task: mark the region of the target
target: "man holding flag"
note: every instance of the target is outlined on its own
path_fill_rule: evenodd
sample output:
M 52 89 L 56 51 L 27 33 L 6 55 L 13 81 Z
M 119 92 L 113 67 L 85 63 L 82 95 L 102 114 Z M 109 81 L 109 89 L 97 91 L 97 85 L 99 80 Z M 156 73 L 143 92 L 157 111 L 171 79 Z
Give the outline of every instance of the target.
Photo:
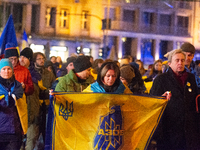
M 198 128 L 198 118 L 195 107 L 195 99 L 197 95 L 197 87 L 194 75 L 190 73 L 185 71 L 185 59 L 186 57 L 184 53 L 181 49 L 177 49 L 170 52 L 168 58 L 169 68 L 167 72 L 160 75 L 154 80 L 150 93 L 152 95 L 156 95 L 156 96 L 160 95 L 165 91 L 171 91 L 172 96 L 167 105 L 160 122 L 154 136 L 154 140 L 156 140 L 157 144 L 157 149 L 160 150 L 187 150 L 185 149 L 191 150 L 195 150 L 200 149 L 199 135 Z

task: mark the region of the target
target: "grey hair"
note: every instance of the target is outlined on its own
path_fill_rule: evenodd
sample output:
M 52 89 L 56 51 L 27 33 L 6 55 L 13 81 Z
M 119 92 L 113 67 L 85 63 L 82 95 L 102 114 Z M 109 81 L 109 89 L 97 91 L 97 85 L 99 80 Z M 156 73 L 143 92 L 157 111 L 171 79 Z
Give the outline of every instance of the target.
M 183 54 L 186 59 L 186 56 L 184 52 L 183 53 L 182 49 L 176 49 L 171 51 L 168 53 L 168 62 L 171 62 L 172 61 L 172 57 L 176 54 L 180 54 L 179 53 Z

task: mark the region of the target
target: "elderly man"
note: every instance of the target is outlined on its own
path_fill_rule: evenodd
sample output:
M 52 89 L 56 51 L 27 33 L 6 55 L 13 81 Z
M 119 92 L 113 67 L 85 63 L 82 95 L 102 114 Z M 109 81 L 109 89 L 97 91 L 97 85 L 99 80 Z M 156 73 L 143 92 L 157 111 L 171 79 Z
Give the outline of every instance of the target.
M 199 135 L 198 133 L 197 116 L 195 106 L 195 99 L 197 95 L 197 87 L 194 75 L 190 73 L 185 70 L 185 61 L 186 57 L 184 52 L 180 48 L 170 52 L 168 58 L 169 68 L 167 72 L 160 75 L 155 78 L 153 85 L 149 94 L 159 96 L 166 91 L 171 91 L 172 96 L 167 105 L 160 122 L 156 131 L 154 135 L 154 140 L 156 140 L 158 149 L 167 150 L 171 149 L 175 150 L 182 149 L 180 150 L 193 149 L 200 149 Z

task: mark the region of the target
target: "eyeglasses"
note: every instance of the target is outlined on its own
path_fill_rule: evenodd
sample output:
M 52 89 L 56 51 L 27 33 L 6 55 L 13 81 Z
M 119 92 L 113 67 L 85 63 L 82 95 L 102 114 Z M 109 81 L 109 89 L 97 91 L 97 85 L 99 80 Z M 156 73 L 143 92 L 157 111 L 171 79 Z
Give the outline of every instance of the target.
M 45 58 L 37 58 L 39 59 L 35 59 L 40 61 L 42 60 L 45 60 Z
M 19 58 L 9 58 L 9 60 L 10 62 L 15 61 L 19 60 L 17 59 Z

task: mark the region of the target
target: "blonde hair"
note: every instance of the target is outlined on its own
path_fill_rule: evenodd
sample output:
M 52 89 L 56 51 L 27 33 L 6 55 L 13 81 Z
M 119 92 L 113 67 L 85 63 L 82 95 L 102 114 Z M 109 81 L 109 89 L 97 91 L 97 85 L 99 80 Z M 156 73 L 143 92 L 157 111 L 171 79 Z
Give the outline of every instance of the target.
M 168 62 L 171 62 L 172 61 L 172 57 L 176 54 L 179 54 L 180 53 L 184 55 L 184 57 L 186 57 L 185 53 L 181 50 L 183 49 L 177 49 L 170 51 L 168 57 Z

